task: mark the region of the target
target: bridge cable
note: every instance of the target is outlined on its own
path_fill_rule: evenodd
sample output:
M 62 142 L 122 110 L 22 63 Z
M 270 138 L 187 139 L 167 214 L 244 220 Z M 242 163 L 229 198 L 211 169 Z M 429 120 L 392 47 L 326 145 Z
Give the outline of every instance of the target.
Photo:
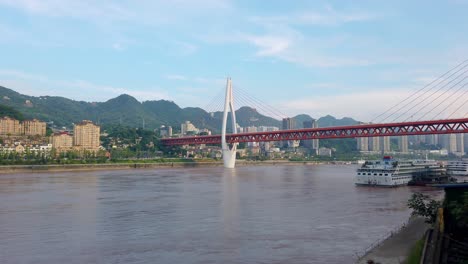
M 422 99 L 422 101 L 416 102 L 418 103 L 412 105 L 407 111 L 400 115 L 392 121 L 392 122 L 409 112 L 411 110 L 418 106 L 419 104 L 423 103 L 423 101 L 433 95 L 439 91 L 443 88 L 444 88 L 451 83 L 456 80 L 460 77 L 464 75 L 468 70 L 458 75 L 451 80 L 447 83 L 446 83 L 441 87 L 426 98 L 424 98 L 426 95 L 434 89 L 438 87 L 441 83 L 446 81 L 455 74 L 462 70 L 463 69 L 468 65 L 463 66 L 461 69 L 444 80 L 435 86 L 426 91 L 421 95 L 413 99 L 409 102 L 386 118 L 383 120 L 385 120 L 389 117 L 395 114 L 398 114 L 399 111 L 418 100 L 418 99 Z
M 257 108 L 261 109 L 263 113 L 270 117 L 273 116 L 273 117 L 277 117 L 278 115 L 274 112 L 267 108 L 262 105 L 259 104 L 252 99 L 252 98 L 245 94 L 237 90 L 235 91 L 237 91 L 236 95 L 244 100 L 248 102 L 247 106 L 250 105 L 256 108 Z
M 451 113 L 447 118 L 448 119 L 449 119 L 459 110 L 467 103 L 468 103 L 468 100 L 465 100 L 462 104 Z M 460 96 L 459 98 L 461 98 Z
M 423 115 L 417 120 L 420 120 L 433 111 L 448 100 L 450 98 L 454 96 L 468 84 L 468 83 L 465 83 L 465 84 L 461 86 L 451 95 L 450 95 L 446 98 L 441 100 L 438 104 Z M 440 112 L 435 116 L 437 116 L 446 110 L 454 104 L 448 104 L 448 107 L 445 108 Z M 439 97 L 446 93 L 446 92 L 450 90 L 446 90 L 444 93 L 439 96 Z M 455 102 L 456 101 L 461 97 L 454 97 L 456 98 Z M 432 103 L 436 100 L 432 100 L 434 101 L 429 102 L 430 105 Z M 466 91 L 462 94 L 464 95 L 466 92 Z M 468 78 L 468 77 L 464 77 L 467 78 Z M 437 97 L 436 99 L 438 99 Z
M 263 108 L 263 106 L 259 106 L 248 97 L 242 94 L 236 94 L 237 98 L 241 98 L 238 100 L 242 100 L 242 104 L 243 103 L 248 107 L 252 107 L 261 109 L 263 113 L 267 116 L 271 116 L 271 115 L 275 116 L 275 113 L 272 112 L 267 109 Z
M 212 111 L 214 114 L 220 112 L 222 113 L 224 110 L 225 99 L 223 95 L 225 93 L 223 92 L 222 92 L 215 104 L 214 107 L 213 111 Z
M 220 97 L 222 97 L 223 91 L 223 89 L 222 89 L 215 95 L 217 96 L 213 97 L 211 101 L 206 105 L 204 109 L 209 113 L 212 112 L 214 112 L 219 109 L 213 108 L 216 107 L 218 104 L 219 106 Z
M 385 115 L 389 112 L 395 108 L 399 105 L 410 99 L 412 97 L 418 93 L 422 91 L 433 84 L 437 81 L 443 78 L 443 77 L 462 65 L 468 62 L 468 59 L 465 60 L 440 76 L 428 84 L 423 87 L 419 89 L 415 92 L 403 100 L 394 105 L 381 114 L 377 116 L 370 121 L 371 123 L 378 119 L 380 117 Z M 452 75 L 447 78 L 449 78 L 454 75 L 452 73 Z M 391 115 L 384 119 L 384 120 L 391 116 Z M 463 68 L 467 66 L 466 64 Z
M 286 115 L 277 109 L 266 103 L 260 99 L 253 96 L 249 95 L 246 91 L 239 87 L 236 87 L 236 89 L 248 96 L 250 98 L 252 98 L 252 100 L 257 102 L 258 104 L 263 105 L 267 108 L 271 110 L 272 112 L 276 113 L 276 115 L 282 118 L 285 117 L 287 117 L 287 115 Z
M 404 120 L 405 121 L 409 120 L 412 117 L 418 114 L 424 109 L 428 106 L 435 102 L 435 101 L 439 99 L 448 92 L 466 79 L 468 78 L 468 76 L 465 76 L 464 78 L 457 83 L 453 85 L 430 101 L 417 110 L 416 112 L 409 117 Z M 425 102 L 425 100 L 430 98 L 437 93 L 448 84 L 448 83 L 442 87 L 438 90 L 432 93 L 430 96 L 419 102 L 414 105 L 404 113 L 399 116 L 400 117 L 408 112 L 415 107 L 424 102 Z M 439 104 L 431 109 L 428 113 L 436 108 L 445 101 L 443 99 Z M 455 93 L 462 89 L 465 86 L 461 86 Z M 453 96 L 453 94 L 450 96 L 449 97 Z
M 272 116 L 277 116 L 277 114 L 273 112 L 269 109 L 265 107 L 262 105 L 260 105 L 256 102 L 248 95 L 242 92 L 238 89 L 236 89 L 235 92 L 238 97 L 243 99 L 248 102 L 247 105 L 248 106 L 260 109 L 266 115 L 271 117 Z
M 399 115 L 390 122 L 394 122 L 398 119 L 406 114 L 411 110 L 418 106 L 422 103 L 427 99 L 435 94 L 444 88 L 451 83 L 456 80 L 461 76 L 467 72 L 468 72 L 468 70 L 466 70 L 463 74 L 458 76 L 454 79 L 444 85 L 431 94 L 426 98 L 425 98 L 421 101 L 416 103 L 403 113 Z M 427 104 L 422 108 L 420 108 L 417 112 L 421 110 L 429 104 Z M 454 87 L 455 86 L 451 86 L 449 89 L 449 90 Z M 465 76 L 465 77 L 462 81 L 467 78 L 467 76 Z M 461 81 L 459 81 L 456 85 L 460 83 Z M 410 101 L 412 102 L 416 101 L 414 100 Z M 431 88 L 429 91 L 432 90 Z M 439 95 L 438 99 L 440 97 Z M 415 98 L 418 99 L 420 98 Z

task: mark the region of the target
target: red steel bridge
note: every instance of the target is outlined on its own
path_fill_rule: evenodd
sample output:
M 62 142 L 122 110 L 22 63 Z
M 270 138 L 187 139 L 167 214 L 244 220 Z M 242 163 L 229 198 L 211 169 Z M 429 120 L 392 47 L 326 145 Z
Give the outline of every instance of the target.
M 291 130 L 284 130 L 269 132 L 259 132 L 249 133 L 229 134 L 225 137 L 228 143 L 253 142 L 278 141 L 295 140 L 322 139 L 350 138 L 363 137 L 397 136 L 412 135 L 442 134 L 463 133 L 468 133 L 468 118 L 460 118 L 458 119 L 452 119 L 408 122 L 392 123 L 368 124 L 320 128 L 315 128 Z M 211 144 L 221 144 L 221 135 L 211 135 L 209 136 L 198 136 L 162 139 L 162 142 L 167 145 Z
M 369 137 L 441 134 L 468 133 L 468 112 L 460 116 L 461 111 L 466 111 L 468 104 L 468 59 L 467 59 L 417 91 L 373 119 L 370 123 L 357 125 L 273 131 L 269 132 L 235 133 L 225 135 L 226 143 L 255 142 L 300 140 Z M 228 78 L 225 99 L 219 100 L 225 102 L 222 133 L 226 133 L 227 112 L 233 113 L 233 128 L 236 123 L 233 101 L 233 92 L 239 92 L 235 97 L 239 100 L 243 100 L 242 104 L 249 105 L 260 103 L 259 107 L 270 116 L 276 112 L 272 107 L 262 106 L 261 101 L 254 98 L 238 89 L 233 90 L 230 78 Z M 212 144 L 222 143 L 222 135 L 211 135 L 209 136 L 196 136 L 176 138 L 166 138 L 161 141 L 167 145 Z M 226 146 L 222 148 L 228 150 Z

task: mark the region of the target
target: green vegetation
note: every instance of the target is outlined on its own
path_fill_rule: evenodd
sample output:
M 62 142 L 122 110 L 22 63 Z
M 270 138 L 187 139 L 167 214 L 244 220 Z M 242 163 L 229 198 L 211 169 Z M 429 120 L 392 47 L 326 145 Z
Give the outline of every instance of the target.
M 215 133 L 220 133 L 221 112 L 215 112 L 213 116 L 202 109 L 193 107 L 181 108 L 174 102 L 163 100 L 139 102 L 134 97 L 124 94 L 104 102 L 90 102 L 76 101 L 61 97 L 51 96 L 34 97 L 20 94 L 10 89 L 0 86 L 0 104 L 15 109 L 26 118 L 35 118 L 45 121 L 52 121 L 59 127 L 65 126 L 70 127 L 74 123 L 84 120 L 91 120 L 101 125 L 111 125 L 124 124 L 134 128 L 142 126 L 144 120 L 145 128 L 155 129 L 163 125 L 171 125 L 176 132 L 182 123 L 189 120 L 197 127 L 210 129 Z M 256 109 L 249 107 L 242 107 L 236 111 L 236 120 L 242 127 L 251 126 L 276 126 L 281 128 L 281 121 L 261 114 Z M 350 118 L 337 119 L 331 116 L 325 116 L 317 120 L 319 127 L 357 124 L 357 121 Z M 313 118 L 307 115 L 298 115 L 296 123 L 298 128 L 302 128 L 302 121 Z M 25 104 L 26 100 L 31 103 Z
M 409 208 L 413 209 L 412 214 L 424 217 L 426 222 L 431 224 L 435 223 L 437 215 L 437 210 L 442 206 L 441 202 L 431 199 L 428 196 L 421 193 L 413 193 L 412 197 L 409 199 L 407 204 Z
M 454 221 L 459 229 L 463 229 L 468 230 L 468 192 L 462 192 L 464 193 L 460 193 L 458 197 L 451 197 L 453 200 L 452 200 L 446 204 L 446 208 L 447 208 Z M 452 198 L 457 198 L 459 199 L 454 199 Z
M 405 263 L 410 264 L 419 264 L 422 256 L 422 252 L 424 247 L 424 243 L 425 243 L 424 239 L 421 239 L 416 242 L 416 243 L 412 248 L 409 253 L 408 257 Z
M 22 113 L 11 107 L 4 105 L 0 104 L 0 117 L 2 117 L 6 116 L 22 121 L 20 120 L 24 120 L 24 117 Z

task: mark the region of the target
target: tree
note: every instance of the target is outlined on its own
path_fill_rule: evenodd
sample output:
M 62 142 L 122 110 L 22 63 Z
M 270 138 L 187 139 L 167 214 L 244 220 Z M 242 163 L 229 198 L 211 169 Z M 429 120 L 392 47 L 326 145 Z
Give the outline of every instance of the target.
M 464 228 L 468 229 L 468 192 L 465 192 L 461 194 L 457 200 L 450 201 L 447 205 L 447 207 L 451 215 L 453 216 L 456 223 L 460 228 Z
M 425 218 L 425 222 L 431 224 L 435 223 L 437 216 L 437 211 L 441 206 L 441 202 L 430 199 L 429 196 L 425 195 L 421 193 L 413 193 L 412 197 L 409 199 L 407 204 L 409 208 L 413 209 L 412 215 L 417 215 L 421 216 Z

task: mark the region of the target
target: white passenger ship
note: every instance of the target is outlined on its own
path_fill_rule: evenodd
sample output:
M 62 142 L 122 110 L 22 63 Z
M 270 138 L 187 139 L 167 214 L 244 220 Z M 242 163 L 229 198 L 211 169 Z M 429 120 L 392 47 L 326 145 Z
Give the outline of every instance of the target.
M 447 165 L 447 172 L 449 175 L 456 176 L 468 176 L 468 159 L 460 159 L 462 160 L 457 160 L 449 161 Z
M 414 175 L 429 172 L 432 170 L 440 169 L 440 165 L 433 160 L 398 160 L 394 159 L 390 156 L 386 156 L 381 160 L 367 161 L 357 170 L 355 184 L 357 185 L 380 186 L 385 186 L 390 187 L 403 185 L 407 185 L 412 180 Z

